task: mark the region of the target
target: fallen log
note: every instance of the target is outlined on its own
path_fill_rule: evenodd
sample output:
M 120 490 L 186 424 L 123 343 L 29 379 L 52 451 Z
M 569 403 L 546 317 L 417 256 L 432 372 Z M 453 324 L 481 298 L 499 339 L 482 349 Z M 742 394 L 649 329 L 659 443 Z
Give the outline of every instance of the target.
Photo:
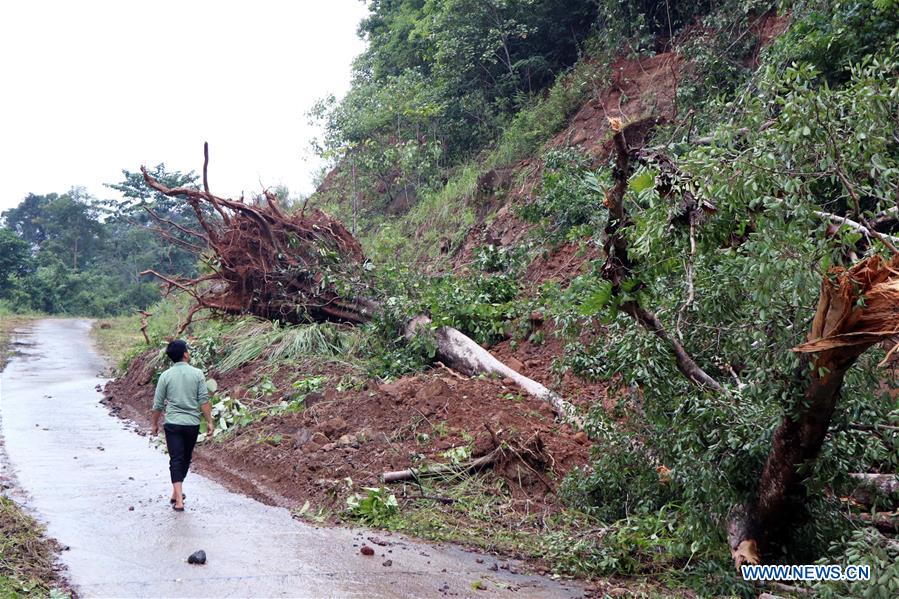
M 405 470 L 384 472 L 382 476 L 383 483 L 392 483 L 418 479 L 424 477 L 437 476 L 447 474 L 462 474 L 491 465 L 497 461 L 502 454 L 502 448 L 497 448 L 490 453 L 470 461 L 460 464 L 438 464 L 432 465 L 426 468 L 415 469 L 411 468 Z
M 470 338 L 453 327 L 438 327 L 434 332 L 439 357 L 452 368 L 469 375 L 482 373 L 511 379 L 523 390 L 530 395 L 551 405 L 560 419 L 580 428 L 583 424 L 574 407 L 560 396 L 538 382 L 523 375 L 502 362 Z M 427 316 L 417 316 L 407 324 L 405 334 L 407 340 L 424 331 L 428 330 L 432 322 Z
M 852 515 L 851 519 L 874 527 L 883 534 L 890 534 L 894 535 L 899 533 L 899 513 L 895 512 L 883 512 L 869 513 L 866 512 L 858 514 Z

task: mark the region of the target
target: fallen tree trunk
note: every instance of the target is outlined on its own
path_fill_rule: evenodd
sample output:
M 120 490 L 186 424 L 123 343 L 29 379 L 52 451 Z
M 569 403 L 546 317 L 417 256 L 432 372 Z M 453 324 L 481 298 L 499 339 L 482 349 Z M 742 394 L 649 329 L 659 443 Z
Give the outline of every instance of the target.
M 498 460 L 502 452 L 502 448 L 497 448 L 490 453 L 465 463 L 459 464 L 438 464 L 432 465 L 426 468 L 414 469 L 410 468 L 405 470 L 384 472 L 381 477 L 385 483 L 391 483 L 417 479 L 422 477 L 435 476 L 452 473 L 457 474 L 464 473 L 491 465 Z
M 151 270 L 141 273 L 155 276 L 164 282 L 167 293 L 178 288 L 196 299 L 178 333 L 187 329 L 198 310 L 207 309 L 215 313 L 235 315 L 251 314 L 261 318 L 286 322 L 327 321 L 357 324 L 369 322 L 383 308 L 372 298 L 367 264 L 360 244 L 339 221 L 316 209 L 285 213 L 274 195 L 267 192 L 253 204 L 217 197 L 210 192 L 207 178 L 208 146 L 204 146 L 203 188 L 170 188 L 157 181 L 142 167 L 144 180 L 151 188 L 167 196 L 183 198 L 193 209 L 203 233 L 192 231 L 210 250 L 205 260 L 212 273 L 193 279 L 168 277 Z M 466 374 L 492 374 L 512 379 L 526 393 L 551 405 L 559 417 L 575 425 L 581 425 L 574 409 L 557 394 L 499 361 L 470 338 L 452 327 L 440 327 L 435 332 L 439 359 Z M 406 330 L 407 339 L 429 325 L 431 320 L 423 315 L 412 318 Z M 161 227 L 174 225 L 150 211 Z
M 893 474 L 865 473 L 852 473 L 848 476 L 859 481 L 864 486 L 872 487 L 887 496 L 899 491 L 899 475 Z
M 536 381 L 525 376 L 500 361 L 470 338 L 453 327 L 443 326 L 434 331 L 437 347 L 437 352 L 442 361 L 454 369 L 469 375 L 483 373 L 510 379 L 528 394 L 550 404 L 561 419 L 579 427 L 583 424 L 572 405 L 565 401 L 562 397 Z M 407 340 L 430 327 L 431 321 L 427 316 L 417 316 L 408 323 L 405 333 Z
M 863 473 L 851 473 L 849 476 L 860 483 L 858 488 L 855 489 L 851 495 L 852 499 L 866 505 L 874 505 L 877 495 L 881 495 L 887 498 L 895 494 L 899 494 L 899 475 L 887 474 Z
M 893 512 L 885 512 L 869 513 L 865 512 L 852 516 L 852 519 L 860 522 L 866 525 L 872 526 L 885 535 L 894 535 L 899 533 L 899 513 Z

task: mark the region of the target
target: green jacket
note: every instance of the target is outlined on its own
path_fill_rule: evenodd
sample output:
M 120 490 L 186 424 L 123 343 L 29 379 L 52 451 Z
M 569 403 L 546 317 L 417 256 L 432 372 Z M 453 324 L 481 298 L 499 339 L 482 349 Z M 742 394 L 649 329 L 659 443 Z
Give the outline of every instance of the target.
M 209 402 L 205 376 L 202 371 L 184 362 L 178 362 L 162 373 L 157 383 L 154 397 L 153 410 L 162 411 L 165 405 L 165 423 L 181 425 L 199 425 L 201 413 L 200 406 Z

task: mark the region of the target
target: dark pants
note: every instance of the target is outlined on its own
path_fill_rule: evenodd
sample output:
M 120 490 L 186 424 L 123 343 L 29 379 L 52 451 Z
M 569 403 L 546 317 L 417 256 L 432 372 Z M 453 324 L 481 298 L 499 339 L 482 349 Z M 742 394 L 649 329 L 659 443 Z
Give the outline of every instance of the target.
M 188 471 L 199 432 L 199 425 L 180 425 L 168 423 L 163 425 L 170 461 L 170 470 L 172 483 L 183 481 Z

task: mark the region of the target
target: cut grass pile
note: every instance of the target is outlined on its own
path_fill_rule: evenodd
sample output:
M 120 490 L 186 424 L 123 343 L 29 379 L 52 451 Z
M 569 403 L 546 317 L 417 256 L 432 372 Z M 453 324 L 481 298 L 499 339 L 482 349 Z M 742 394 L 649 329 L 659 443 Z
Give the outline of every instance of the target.
M 361 339 L 360 332 L 328 324 L 282 325 L 268 321 L 251 318 L 245 318 L 231 323 L 223 324 L 219 331 L 211 330 L 202 332 L 197 342 L 202 345 L 205 339 L 213 338 L 216 342 L 216 359 L 213 365 L 218 372 L 225 373 L 262 357 L 270 364 L 292 362 L 317 358 L 325 361 L 349 363 L 358 355 Z
M 27 515 L 10 499 L 0 495 L 0 597 L 69 597 L 69 593 L 62 590 L 64 586 L 55 565 L 56 543 L 43 538 L 43 529 L 37 522 Z

